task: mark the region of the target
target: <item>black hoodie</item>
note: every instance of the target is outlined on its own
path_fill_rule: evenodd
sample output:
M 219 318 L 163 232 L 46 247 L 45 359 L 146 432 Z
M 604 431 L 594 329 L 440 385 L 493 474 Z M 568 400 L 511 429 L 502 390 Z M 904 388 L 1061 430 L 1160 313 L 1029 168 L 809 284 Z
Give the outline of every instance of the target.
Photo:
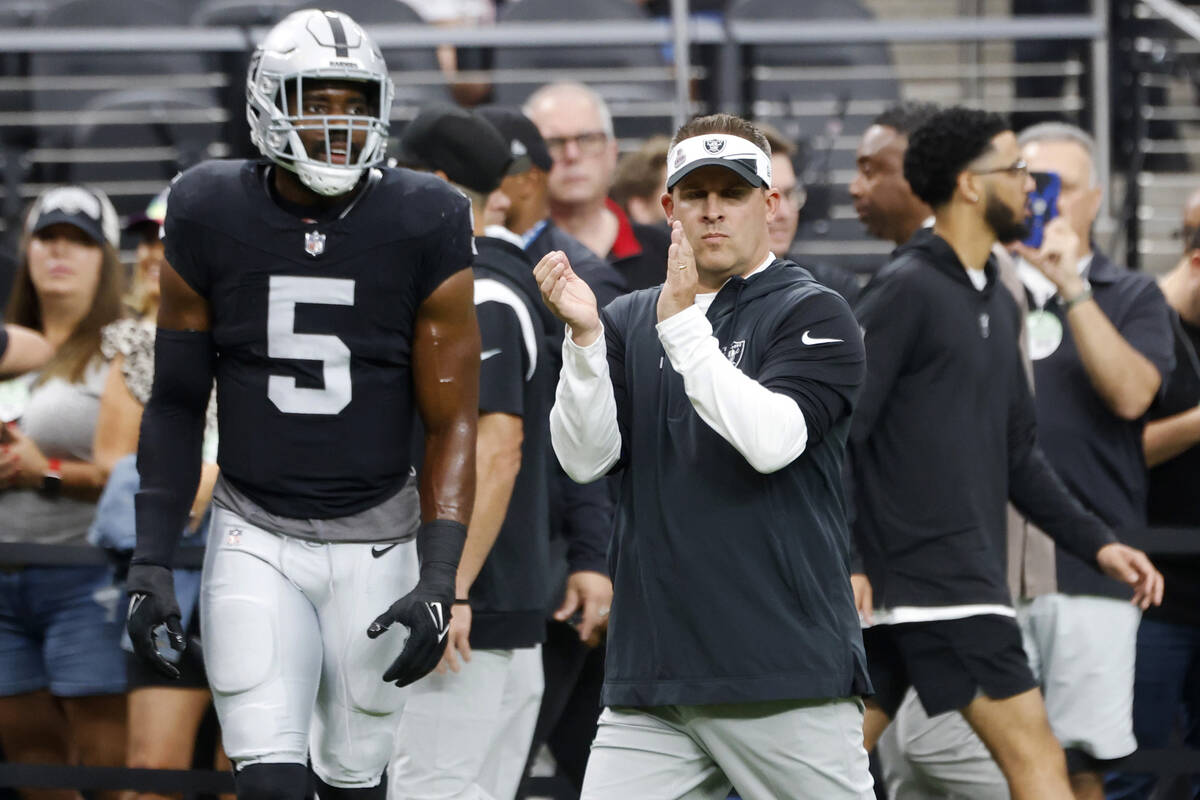
M 792 463 L 768 475 L 758 472 L 697 414 L 655 331 L 660 286 L 618 298 L 602 312 L 622 442 L 622 482 L 609 567 L 615 584 L 603 697 L 605 705 L 701 704 L 851 696 L 869 692 L 860 628 L 849 581 L 849 545 L 840 475 L 851 409 L 863 374 L 861 334 L 845 301 L 795 264 L 779 260 L 750 278 L 731 278 L 706 312 L 723 353 L 748 377 L 797 401 L 808 427 L 808 447 Z
M 1115 540 L 1110 530 L 1071 496 L 1037 445 L 1035 408 L 1018 350 L 1020 315 L 1012 297 L 997 281 L 996 265 L 988 258 L 985 288 L 977 291 L 950 244 L 926 228 L 894 252 L 892 260 L 867 286 L 855 308 L 866 338 L 867 376 L 853 422 L 851 448 L 857 514 L 854 529 L 877 607 L 940 607 L 974 604 L 1012 604 L 1006 581 L 1006 503 L 1008 499 L 1066 549 L 1094 565 L 1098 548 Z

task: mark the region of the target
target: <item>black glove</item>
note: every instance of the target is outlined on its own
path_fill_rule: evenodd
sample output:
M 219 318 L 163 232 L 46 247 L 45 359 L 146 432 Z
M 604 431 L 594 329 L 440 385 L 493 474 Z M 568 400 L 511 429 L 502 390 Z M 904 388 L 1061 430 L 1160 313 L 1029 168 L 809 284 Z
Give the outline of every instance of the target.
M 455 595 L 457 566 L 466 537 L 466 527 L 460 523 L 447 520 L 437 520 L 422 525 L 417 537 L 417 548 L 421 566 L 417 586 L 374 620 L 367 630 L 368 638 L 376 639 L 398 621 L 409 629 L 409 635 L 399 655 L 383 675 L 384 682 L 395 682 L 398 687 L 406 686 L 422 678 L 436 667 L 443 654 Z
M 181 624 L 181 613 L 177 603 L 174 588 L 173 574 L 169 569 L 160 565 L 135 563 L 130 566 L 126 583 L 127 590 L 130 596 L 127 627 L 135 653 L 159 672 L 171 679 L 179 679 L 180 670 L 160 653 L 155 641 L 157 630 L 165 626 L 168 641 L 172 649 L 182 654 L 186 646 L 186 640 Z

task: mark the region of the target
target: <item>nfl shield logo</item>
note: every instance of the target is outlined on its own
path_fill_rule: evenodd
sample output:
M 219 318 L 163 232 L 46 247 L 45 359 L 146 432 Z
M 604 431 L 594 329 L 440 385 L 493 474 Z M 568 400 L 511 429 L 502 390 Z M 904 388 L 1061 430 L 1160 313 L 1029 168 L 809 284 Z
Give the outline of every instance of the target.
M 725 148 L 725 140 L 714 138 L 704 140 L 704 147 L 708 153 L 715 155 L 719 153 Z
M 735 367 L 739 365 L 744 353 L 745 340 L 739 340 L 731 343 L 723 350 L 724 354 Z
M 326 236 L 315 230 L 305 233 L 305 252 L 311 256 L 315 257 L 320 255 L 324 252 L 325 246 Z

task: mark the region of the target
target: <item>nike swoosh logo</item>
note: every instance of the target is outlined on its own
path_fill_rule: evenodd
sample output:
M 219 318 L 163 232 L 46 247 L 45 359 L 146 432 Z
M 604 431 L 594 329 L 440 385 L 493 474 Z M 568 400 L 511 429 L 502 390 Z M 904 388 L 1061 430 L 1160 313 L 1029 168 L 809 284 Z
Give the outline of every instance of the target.
M 838 343 L 842 343 L 844 340 L 836 338 L 822 338 L 812 337 L 809 330 L 805 330 L 801 336 L 803 344 L 811 346 L 812 345 Z
M 141 604 L 145 601 L 147 595 L 140 593 L 136 593 L 132 595 L 127 617 L 131 619 L 135 612 L 139 609 Z
M 481 361 L 485 361 L 495 356 L 500 354 L 502 350 L 498 348 L 496 349 L 491 349 L 481 352 Z
M 379 558 L 384 555 L 399 544 L 398 542 L 381 548 L 377 547 L 371 547 L 371 553 L 374 558 Z
M 426 604 L 427 610 L 434 622 L 435 628 L 439 630 L 438 641 L 440 643 L 444 640 L 448 633 L 448 625 L 445 625 L 443 609 L 441 603 L 435 602 Z M 436 614 L 434 608 L 434 607 L 436 607 Z

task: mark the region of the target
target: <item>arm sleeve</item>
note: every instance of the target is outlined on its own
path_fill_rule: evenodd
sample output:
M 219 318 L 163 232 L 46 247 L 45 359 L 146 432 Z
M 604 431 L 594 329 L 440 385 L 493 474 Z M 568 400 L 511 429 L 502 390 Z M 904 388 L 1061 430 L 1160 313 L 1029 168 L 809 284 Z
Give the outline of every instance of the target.
M 590 483 L 606 473 L 619 461 L 622 450 L 622 436 L 619 428 L 617 404 L 609 367 L 609 329 L 607 325 L 599 338 L 584 349 L 573 342 L 569 330 L 563 341 L 563 363 L 550 418 L 551 442 L 556 455 L 565 472 L 576 482 Z
M 512 308 L 500 302 L 482 302 L 475 307 L 481 338 L 481 349 L 479 409 L 481 413 L 504 413 L 524 417 L 524 390 L 529 362 L 520 322 Z
M 471 206 L 469 200 L 449 187 L 444 188 L 451 195 L 445 202 L 442 224 L 425 236 L 423 243 L 422 273 L 419 279 L 417 303 L 423 302 L 450 276 L 473 265 L 475 253 Z
M 923 304 L 919 293 L 913 290 L 903 275 L 879 274 L 865 288 L 856 307 L 856 314 L 862 331 L 866 357 L 866 373 L 852 422 L 851 439 L 856 442 L 866 441 L 899 376 L 910 358 L 919 334 Z
M 1036 441 L 1036 411 L 1023 369 L 1017 369 L 1010 393 L 1010 408 L 1008 425 L 1009 467 L 1009 497 L 1016 508 L 1050 536 L 1058 545 L 1090 564 L 1095 565 L 1098 550 L 1105 545 L 1116 541 L 1114 534 L 1100 519 L 1085 509 L 1066 487 L 1051 466 Z
M 832 424 L 848 413 L 863 374 L 862 338 L 845 302 L 833 295 L 822 293 L 799 304 L 771 336 L 757 380 L 743 373 L 722 354 L 708 319 L 695 305 L 658 324 L 660 338 L 673 367 L 683 376 L 686 391 L 702 420 L 737 449 L 758 472 L 769 473 L 787 466 L 811 444 L 819 441 Z
M 206 410 L 212 385 L 214 352 L 210 332 L 159 329 L 156 338 L 155 376 L 150 398 L 143 415 L 138 447 L 137 466 L 142 485 L 135 498 L 137 542 L 132 563 L 171 567 L 180 533 L 184 528 L 200 477 L 201 454 Z

